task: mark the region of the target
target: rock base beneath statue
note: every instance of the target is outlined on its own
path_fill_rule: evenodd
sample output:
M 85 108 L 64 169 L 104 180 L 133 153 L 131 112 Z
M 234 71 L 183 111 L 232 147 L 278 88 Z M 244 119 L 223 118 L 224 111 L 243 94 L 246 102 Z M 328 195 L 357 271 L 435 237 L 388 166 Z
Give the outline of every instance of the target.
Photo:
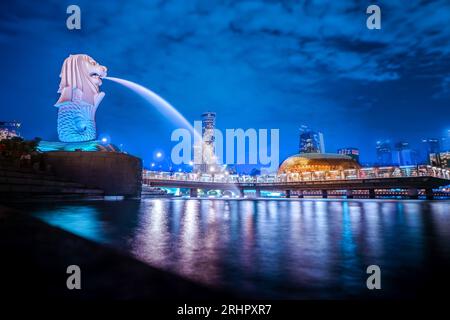
M 93 141 L 81 142 L 71 142 L 49 141 L 41 141 L 38 146 L 38 150 L 42 152 L 59 151 L 94 151 L 117 152 L 121 151 L 115 146 L 111 144 L 106 144 L 96 140 Z
M 53 151 L 49 152 L 44 152 L 44 160 L 45 164 L 50 166 L 50 169 L 56 176 L 66 180 L 76 182 L 91 187 L 103 190 L 105 196 L 111 196 L 131 198 L 136 198 L 140 197 L 142 186 L 142 160 L 136 157 L 126 154 L 118 152 L 78 151 Z

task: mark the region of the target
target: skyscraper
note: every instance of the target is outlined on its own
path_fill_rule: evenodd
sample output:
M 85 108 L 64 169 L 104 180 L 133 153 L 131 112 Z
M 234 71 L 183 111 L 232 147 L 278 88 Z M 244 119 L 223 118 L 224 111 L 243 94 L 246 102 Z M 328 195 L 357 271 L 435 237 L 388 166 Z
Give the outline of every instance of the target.
M 194 146 L 194 152 L 201 152 L 201 163 L 195 165 L 194 171 L 199 172 L 205 173 L 216 170 L 217 161 L 215 155 L 215 148 L 214 144 L 215 138 L 214 134 L 215 126 L 216 113 L 212 112 L 206 112 L 202 114 L 202 141 L 201 146 Z
M 440 139 L 433 138 L 429 138 L 427 139 L 422 139 L 421 148 L 421 152 L 420 156 L 421 156 L 420 162 L 426 164 L 430 163 L 430 154 L 436 154 L 440 152 L 441 148 Z
M 324 141 L 323 134 L 320 132 L 310 130 L 307 126 L 301 126 L 300 131 L 299 153 L 325 153 Z
M 416 150 L 411 149 L 408 142 L 397 142 L 395 145 L 395 149 L 393 153 L 392 154 L 392 161 L 394 165 L 404 166 L 413 165 L 417 165 L 418 161 L 417 153 Z
M 444 152 L 434 153 L 430 154 L 430 163 L 432 166 L 439 167 L 446 169 L 450 169 L 450 151 L 446 151 L 448 152 Z
M 442 139 L 441 151 L 450 151 L 450 128 L 446 133 Z
M 392 151 L 391 142 L 388 140 L 385 140 L 381 141 L 377 141 L 376 148 L 377 164 L 380 165 L 391 165 L 392 163 Z

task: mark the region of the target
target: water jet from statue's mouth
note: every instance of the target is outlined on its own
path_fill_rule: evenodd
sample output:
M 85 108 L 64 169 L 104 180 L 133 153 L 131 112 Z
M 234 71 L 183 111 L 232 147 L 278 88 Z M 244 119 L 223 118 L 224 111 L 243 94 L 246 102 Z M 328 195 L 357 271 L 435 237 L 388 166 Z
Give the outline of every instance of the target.
M 126 80 L 114 77 L 105 76 L 103 79 L 111 80 L 124 86 L 132 90 L 138 94 L 142 97 L 148 102 L 157 108 L 157 110 L 173 121 L 193 132 L 193 134 L 201 141 L 201 136 L 186 119 L 177 109 L 164 99 L 160 96 L 151 90 L 131 81 Z
M 99 74 L 95 72 L 93 72 L 89 74 L 91 75 L 89 76 L 99 79 L 101 79 L 106 77 L 106 74 Z
M 203 141 L 201 134 L 197 131 L 194 128 L 178 110 L 160 96 L 151 90 L 131 81 L 113 77 L 104 77 L 104 78 L 118 83 L 132 90 L 137 93 L 142 97 L 148 102 L 157 108 L 157 110 L 163 114 L 167 118 L 174 122 L 179 124 L 186 128 L 193 133 L 194 137 L 194 143 L 199 140 L 199 142 Z M 239 193 L 239 190 L 235 188 L 234 191 Z

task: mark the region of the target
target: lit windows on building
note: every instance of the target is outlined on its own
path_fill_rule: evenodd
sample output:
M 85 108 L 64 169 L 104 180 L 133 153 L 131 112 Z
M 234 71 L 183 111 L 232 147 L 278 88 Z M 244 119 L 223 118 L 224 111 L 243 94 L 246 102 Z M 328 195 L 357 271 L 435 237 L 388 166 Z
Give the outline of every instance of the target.
M 310 130 L 307 126 L 302 126 L 300 129 L 300 134 L 299 153 L 325 153 L 324 141 L 323 134 L 320 132 Z
M 14 137 L 20 137 L 19 128 L 20 130 L 21 124 L 22 123 L 15 121 L 0 121 L 0 141 L 6 139 L 10 139 Z
M 450 151 L 450 128 L 446 133 L 444 137 L 440 140 L 442 140 L 441 149 L 440 151 Z
M 212 112 L 207 112 L 202 114 L 202 146 L 194 146 L 194 154 L 201 154 L 201 163 L 194 165 L 194 172 L 199 172 L 208 173 L 216 171 L 217 164 L 217 160 L 215 154 L 215 138 L 214 134 L 215 128 L 216 113 Z
M 441 143 L 440 139 L 433 138 L 429 138 L 427 139 L 422 139 L 421 148 L 421 162 L 424 163 L 429 163 L 430 155 L 434 153 L 439 153 L 441 150 Z
M 430 154 L 430 164 L 433 166 L 447 169 L 450 168 L 450 151 L 445 151 L 447 152 L 443 152 Z
M 342 148 L 337 150 L 338 155 L 339 154 L 346 155 L 359 162 L 359 160 L 360 152 L 358 148 L 346 147 L 348 148 Z
M 395 149 L 393 153 L 392 154 L 392 163 L 395 165 L 403 166 L 416 165 L 418 164 L 418 160 L 417 151 L 413 149 L 411 149 L 408 142 L 399 142 L 395 144 Z
M 377 141 L 376 149 L 377 163 L 379 165 L 383 165 L 381 166 L 387 165 L 391 165 L 393 161 L 392 160 L 392 149 L 391 144 L 389 140 L 386 140 L 382 141 Z

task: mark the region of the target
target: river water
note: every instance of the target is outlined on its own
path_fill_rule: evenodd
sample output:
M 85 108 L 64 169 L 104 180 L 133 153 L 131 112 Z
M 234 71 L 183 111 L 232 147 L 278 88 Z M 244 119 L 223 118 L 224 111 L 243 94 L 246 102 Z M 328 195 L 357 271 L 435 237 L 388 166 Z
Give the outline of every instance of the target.
M 26 209 L 42 220 L 81 236 L 125 251 L 148 264 L 208 285 L 230 290 L 242 297 L 285 299 L 397 298 L 405 298 L 430 295 L 436 288 L 448 284 L 450 260 L 450 201 L 364 200 L 323 200 L 319 199 L 287 200 L 153 199 L 139 201 L 98 202 L 34 204 Z M 368 290 L 366 284 L 368 265 L 379 265 L 381 272 L 381 290 Z

